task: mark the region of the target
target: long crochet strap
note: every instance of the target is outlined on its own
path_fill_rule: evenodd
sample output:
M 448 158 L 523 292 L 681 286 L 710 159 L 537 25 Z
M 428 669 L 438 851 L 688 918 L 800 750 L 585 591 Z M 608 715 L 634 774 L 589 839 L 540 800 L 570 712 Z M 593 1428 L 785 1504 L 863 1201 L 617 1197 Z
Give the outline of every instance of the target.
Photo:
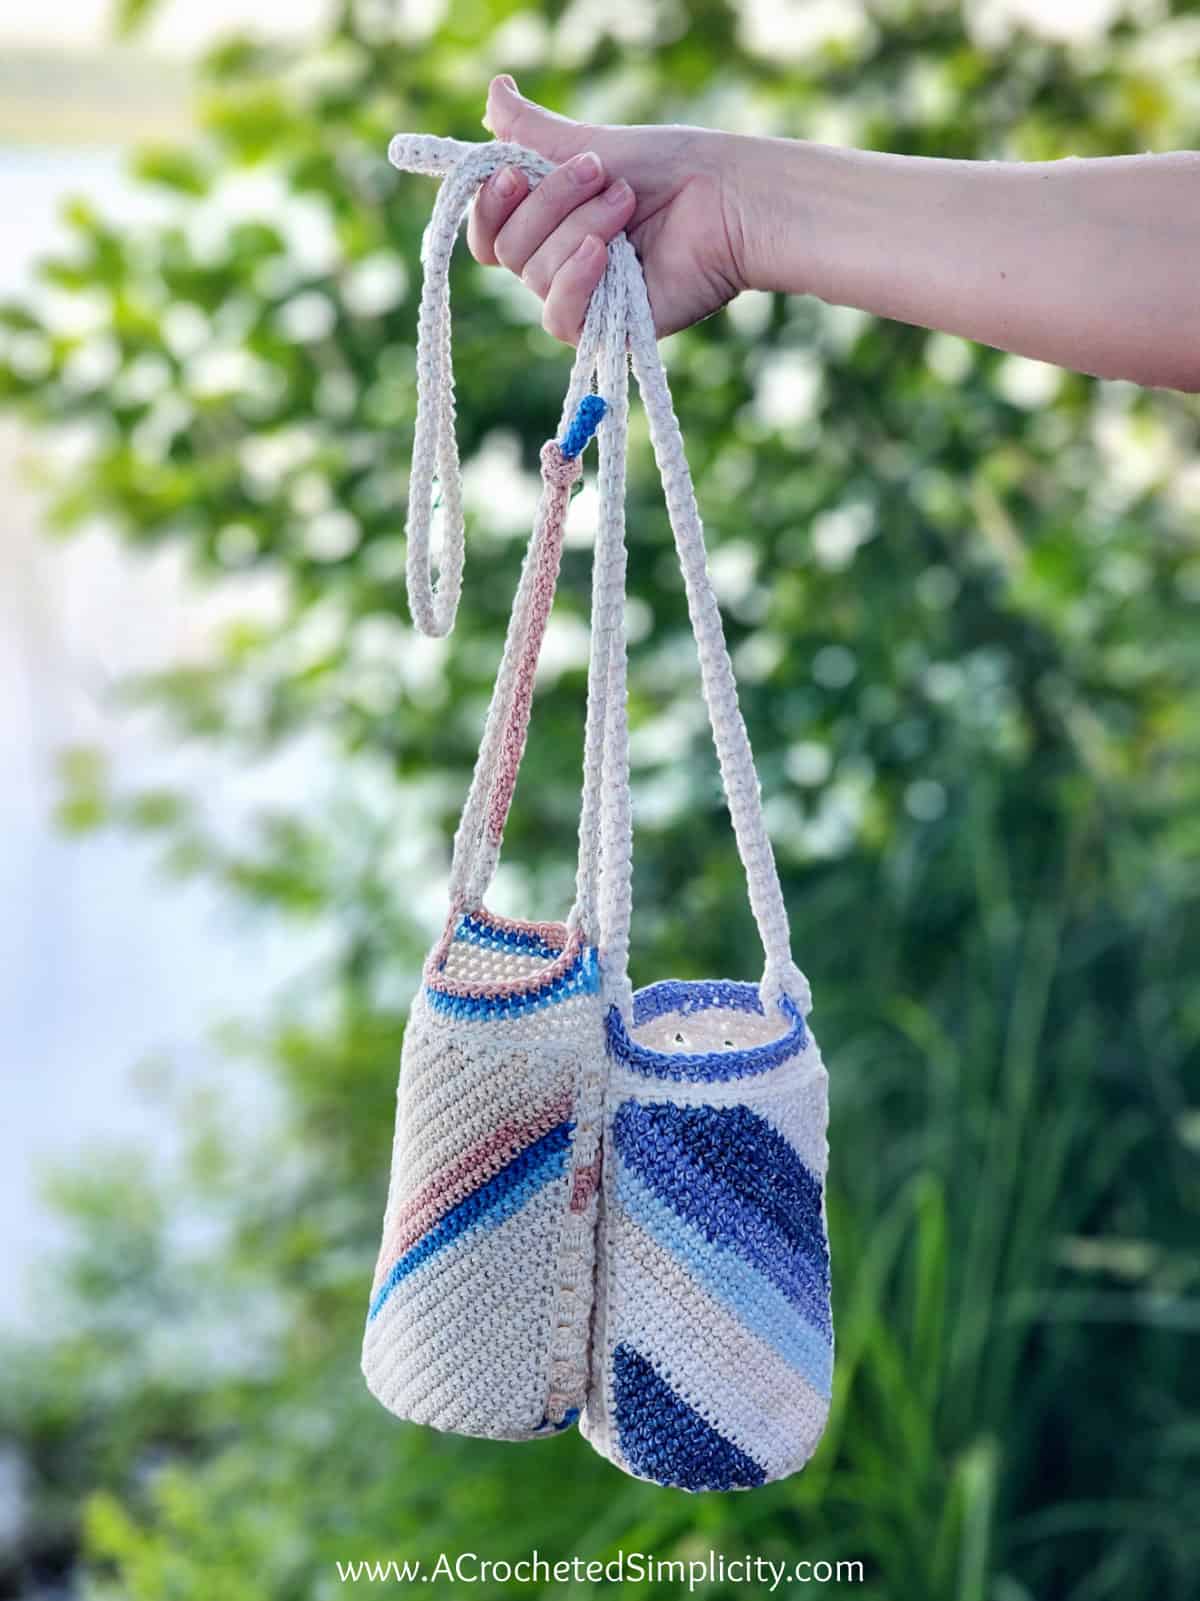
M 417 404 L 408 500 L 406 581 L 414 622 L 423 633 L 440 638 L 451 631 L 461 593 L 465 542 L 462 492 L 456 440 L 448 268 L 457 236 L 475 190 L 501 165 L 516 163 L 524 166 L 534 184 L 551 169 L 550 164 L 522 147 L 506 143 L 475 144 L 431 136 L 397 135 L 389 145 L 389 161 L 403 170 L 444 176 L 422 244 L 423 284 L 418 316 Z M 581 343 L 563 407 L 561 432 L 565 431 L 589 385 L 600 325 L 598 316 Z M 431 572 L 430 534 L 435 506 L 434 483 L 440 491 L 443 530 L 436 587 Z
M 812 1003 L 807 980 L 791 959 L 788 919 L 762 809 L 757 777 L 717 601 L 707 567 L 701 522 L 685 451 L 658 348 L 644 278 L 631 244 L 621 235 L 610 244 L 610 262 L 597 293 L 620 301 L 624 335 L 601 348 L 601 360 L 619 348 L 622 369 L 628 344 L 645 409 L 684 580 L 690 619 L 697 643 L 703 689 L 729 809 L 766 960 L 762 988 L 763 1000 L 785 993 L 805 1013 Z M 611 997 L 627 1012 L 631 1004 L 628 959 L 632 906 L 631 823 L 626 705 L 626 651 L 623 630 L 609 632 L 601 837 L 600 916 L 602 963 Z M 605 451 L 625 461 L 628 403 L 615 406 L 601 434 L 600 521 L 596 583 L 623 603 L 625 563 L 623 524 L 624 482 L 605 475 Z M 604 656 L 604 641 L 597 637 L 595 652 Z
M 504 147 L 419 139 L 393 141 L 390 153 L 397 164 L 419 171 L 447 171 L 444 147 L 453 143 L 454 157 L 422 242 L 423 282 L 418 320 L 417 404 L 407 526 L 407 585 L 414 622 L 421 631 L 439 637 L 451 629 L 461 592 L 465 542 L 461 481 L 456 440 L 449 297 L 449 265 L 458 232 L 477 187 L 505 158 Z M 454 841 L 450 885 L 451 903 L 465 908 L 479 905 L 493 876 L 527 732 L 534 674 L 557 579 L 565 516 L 571 486 L 579 477 L 578 457 L 604 411 L 603 403 L 587 391 L 600 337 L 601 309 L 598 305 L 582 339 L 564 405 L 560 442 L 544 446 L 541 455 L 543 484 L 535 526 L 526 555 L 472 781 Z M 436 482 L 444 515 L 437 587 L 432 582 L 430 544 Z
M 766 960 L 762 989 L 764 1003 L 786 994 L 806 1016 L 812 1005 L 808 980 L 792 960 L 788 916 L 762 807 L 760 786 L 746 727 L 740 710 L 735 676 L 725 639 L 719 604 L 708 572 L 701 520 L 683 440 L 658 347 L 645 281 L 632 246 L 622 237 L 617 243 L 617 257 L 627 275 L 629 345 L 682 570 L 690 619 L 698 650 L 701 678 L 728 807 Z M 630 911 L 628 901 L 613 913 L 628 926 Z
M 540 454 L 543 483 L 534 530 L 527 551 L 471 786 L 456 835 L 451 874 L 451 899 L 464 910 L 481 905 L 495 871 L 527 737 L 536 671 L 557 584 L 571 487 L 580 477 L 581 438 L 605 408 L 597 396 L 586 396 L 572 427 L 562 441 L 547 441 Z
M 622 291 L 625 330 L 606 325 L 600 352 L 629 348 L 644 403 L 685 582 L 690 617 L 699 652 L 702 682 L 729 809 L 766 960 L 762 988 L 763 1002 L 785 993 L 805 1012 L 810 1004 L 808 984 L 792 960 L 786 910 L 761 807 L 757 779 L 715 594 L 707 571 L 701 523 L 680 432 L 658 350 L 644 280 L 633 248 L 622 234 L 610 244 L 608 267 L 593 297 L 563 414 L 568 415 L 585 388 L 591 355 L 584 347 L 615 294 Z M 601 761 L 585 762 L 584 821 L 600 809 L 600 854 L 581 836 L 580 895 L 573 918 L 588 901 L 590 885 L 600 884 L 599 926 L 608 981 L 623 1010 L 629 1006 L 628 944 L 631 913 L 627 737 L 625 729 L 625 645 L 622 626 L 608 626 L 607 655 L 603 638 L 592 640 L 596 679 L 589 673 L 589 727 L 599 718 Z M 431 174 L 447 173 L 424 248 L 428 289 L 431 259 L 444 250 L 446 266 L 456 230 L 477 185 L 501 164 L 519 165 L 535 182 L 552 169 L 542 157 L 507 142 L 481 146 L 423 136 L 398 135 L 388 149 L 394 166 Z M 414 447 L 413 489 L 419 496 L 415 524 L 410 511 L 410 575 L 418 584 L 413 616 L 448 627 L 461 585 L 462 555 L 461 500 L 449 502 L 438 597 L 428 593 L 428 535 L 434 462 L 458 464 L 444 443 L 424 437 L 419 428 Z M 433 372 L 442 400 L 417 387 L 425 416 L 452 420 L 447 298 L 436 295 L 422 299 L 420 327 L 429 348 L 443 355 L 442 370 Z M 624 543 L 610 481 L 602 467 L 601 529 L 620 527 L 620 551 L 612 543 L 598 547 L 595 584 L 602 617 L 609 617 L 610 585 L 619 566 L 623 593 Z M 625 415 L 602 429 L 602 464 L 610 451 L 625 456 Z
M 591 637 L 576 900 L 568 924 L 578 923 L 600 941 L 602 983 L 607 998 L 627 1013 L 633 1001 L 628 974 L 628 927 L 613 931 L 605 917 L 605 888 L 619 878 L 628 886 L 631 860 L 631 826 L 626 704 L 626 645 L 624 612 L 626 584 L 625 491 L 629 397 L 629 364 L 626 346 L 627 297 L 625 277 L 609 265 L 588 309 L 600 308 L 602 324 L 596 379 L 609 409 L 598 437 L 599 459 L 597 479 L 599 510 L 593 567 Z

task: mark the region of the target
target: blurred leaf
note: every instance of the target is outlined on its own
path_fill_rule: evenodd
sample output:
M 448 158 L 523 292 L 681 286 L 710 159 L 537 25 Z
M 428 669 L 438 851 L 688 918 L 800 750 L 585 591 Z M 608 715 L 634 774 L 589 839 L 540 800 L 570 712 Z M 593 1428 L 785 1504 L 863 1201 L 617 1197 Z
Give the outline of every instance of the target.
M 119 37 L 128 38 L 140 30 L 160 6 L 160 0 L 114 0 L 114 28 Z
M 132 165 L 134 175 L 148 184 L 154 184 L 185 194 L 200 196 L 207 193 L 211 184 L 210 175 L 204 163 L 192 152 L 177 148 L 147 146 L 139 150 Z

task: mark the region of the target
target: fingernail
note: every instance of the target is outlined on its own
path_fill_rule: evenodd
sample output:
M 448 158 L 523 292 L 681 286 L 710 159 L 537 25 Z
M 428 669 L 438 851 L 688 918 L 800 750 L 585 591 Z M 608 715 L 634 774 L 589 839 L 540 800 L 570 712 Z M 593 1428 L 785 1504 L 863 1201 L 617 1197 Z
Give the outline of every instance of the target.
M 499 74 L 497 81 L 515 94 L 519 94 L 519 92 L 515 79 L 509 74 Z
M 603 247 L 603 241 L 598 235 L 588 234 L 581 242 L 575 253 L 577 258 L 585 259 L 595 253 L 597 249 Z
M 511 198 L 516 192 L 518 187 L 518 178 L 512 167 L 506 165 L 497 170 L 494 176 L 493 183 L 495 191 L 500 198 L 505 199 Z
M 627 181 L 623 179 L 617 179 L 607 190 L 604 197 L 606 202 L 615 207 L 619 206 L 625 203 L 632 191 Z
M 600 175 L 601 165 L 598 157 L 591 152 L 586 152 L 572 158 L 567 164 L 568 174 L 575 183 L 581 186 L 594 182 Z

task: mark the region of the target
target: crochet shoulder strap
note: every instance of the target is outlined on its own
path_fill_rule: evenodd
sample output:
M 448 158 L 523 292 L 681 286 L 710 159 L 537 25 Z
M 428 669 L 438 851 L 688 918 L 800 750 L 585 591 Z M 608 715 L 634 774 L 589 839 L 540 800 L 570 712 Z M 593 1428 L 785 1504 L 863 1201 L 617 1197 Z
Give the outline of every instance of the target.
M 423 282 L 418 318 L 417 401 L 407 520 L 407 586 L 414 623 L 424 634 L 443 636 L 452 628 L 461 592 L 465 544 L 464 516 L 456 436 L 449 291 L 450 258 L 467 209 L 480 183 L 504 161 L 502 147 L 420 139 L 393 141 L 390 153 L 396 164 L 427 173 L 450 173 L 441 187 L 422 244 Z M 563 407 L 560 444 L 542 447 L 543 488 L 533 532 L 527 550 L 471 784 L 454 842 L 450 883 L 451 901 L 461 909 L 476 909 L 490 886 L 526 737 L 534 675 L 557 580 L 565 514 L 571 487 L 580 475 L 579 456 L 604 411 L 604 403 L 588 392 L 599 344 L 600 320 L 597 314 L 584 332 Z M 433 580 L 430 540 L 434 509 L 440 500 L 442 531 L 437 583 Z M 596 917 L 584 919 L 594 935 Z
M 717 601 L 709 578 L 696 496 L 658 347 L 644 279 L 633 248 L 622 233 L 609 246 L 608 265 L 590 303 L 563 409 L 564 439 L 595 372 L 607 415 L 599 430 L 601 511 L 593 582 L 593 618 L 577 896 L 570 921 L 598 931 L 606 990 L 626 1014 L 631 1006 L 628 959 L 631 901 L 630 805 L 626 709 L 624 482 L 627 430 L 628 357 L 638 380 L 678 553 L 722 780 L 766 961 L 760 992 L 765 1004 L 784 993 L 805 1014 L 811 1005 L 807 981 L 791 959 L 788 921 Z M 550 162 L 516 144 L 498 142 L 480 145 L 430 136 L 397 135 L 389 146 L 389 159 L 400 169 L 445 177 L 423 245 L 425 280 L 418 325 L 418 410 L 408 516 L 408 575 L 414 621 L 422 631 L 443 634 L 451 627 L 463 580 L 464 539 L 450 359 L 448 265 L 455 238 L 475 190 L 501 164 L 520 166 L 534 185 L 552 169 Z M 494 754 L 507 737 L 523 743 L 528 707 L 515 692 L 519 660 L 528 660 L 531 635 L 523 602 L 535 587 L 539 542 L 552 485 L 547 479 L 542 512 L 530 546 L 472 788 L 455 844 L 456 893 L 481 894 L 494 869 L 498 840 L 480 826 L 480 816 L 505 808 L 512 789 Z M 440 484 L 445 517 L 436 593 L 428 570 L 434 477 Z

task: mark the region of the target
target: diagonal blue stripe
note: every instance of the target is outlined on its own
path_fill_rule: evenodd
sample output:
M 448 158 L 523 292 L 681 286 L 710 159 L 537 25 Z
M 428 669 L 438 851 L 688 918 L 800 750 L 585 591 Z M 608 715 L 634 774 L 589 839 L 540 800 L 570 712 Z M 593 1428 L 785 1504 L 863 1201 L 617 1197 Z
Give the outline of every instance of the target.
M 715 1106 L 627 1101 L 618 1112 L 618 1139 L 624 1129 L 630 1137 L 641 1139 L 662 1134 L 692 1163 L 718 1176 L 723 1184 L 799 1248 L 821 1257 L 825 1252 L 821 1184 L 783 1134 L 764 1117 L 744 1105 Z
M 680 1216 L 694 1225 L 707 1240 L 737 1253 L 764 1274 L 824 1332 L 831 1335 L 829 1262 L 820 1214 L 790 1223 L 776 1202 L 764 1203 L 775 1153 L 772 1144 L 732 1136 L 746 1132 L 741 1119 L 728 1116 L 748 1110 L 740 1107 L 695 1107 L 627 1100 L 618 1108 L 613 1125 L 618 1154 L 655 1194 Z M 749 1113 L 755 1123 L 777 1134 L 765 1120 Z M 743 1171 L 758 1168 L 751 1181 Z M 819 1206 L 820 1187 L 812 1178 Z
M 473 1228 L 493 1229 L 515 1214 L 533 1195 L 564 1172 L 574 1122 L 566 1119 L 521 1151 L 505 1167 L 451 1209 L 396 1262 L 373 1299 L 367 1321 L 374 1320 L 397 1285 L 438 1252 Z
M 708 1422 L 702 1415 L 679 1396 L 641 1353 L 624 1341 L 613 1348 L 614 1409 L 621 1450 L 633 1472 L 658 1483 L 692 1491 L 723 1490 L 760 1486 L 766 1481 L 766 1470 Z
M 833 1355 L 829 1336 L 751 1264 L 725 1246 L 711 1241 L 659 1199 L 625 1163 L 618 1163 L 617 1196 L 623 1208 L 717 1300 L 728 1306 L 743 1325 L 772 1348 L 826 1400 L 831 1394 Z

